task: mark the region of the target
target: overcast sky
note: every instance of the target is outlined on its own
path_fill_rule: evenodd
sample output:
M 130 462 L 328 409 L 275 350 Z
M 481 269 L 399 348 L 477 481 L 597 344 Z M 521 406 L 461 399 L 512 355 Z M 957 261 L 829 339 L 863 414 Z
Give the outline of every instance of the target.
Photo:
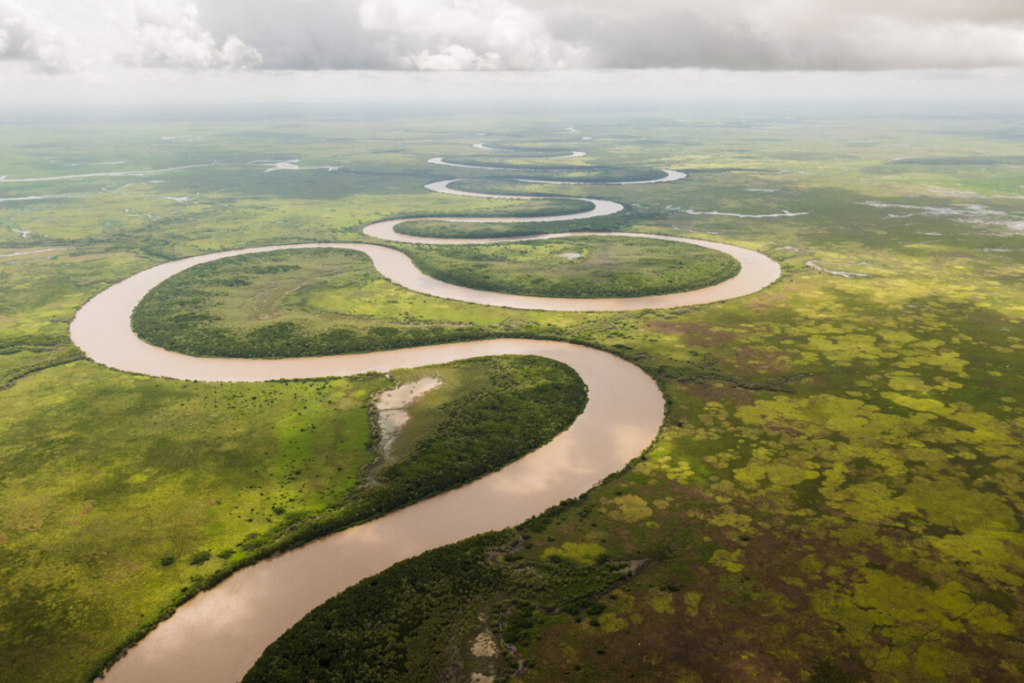
M 680 87 L 720 89 L 723 83 L 761 85 L 842 83 L 869 91 L 923 87 L 942 92 L 944 82 L 960 82 L 969 94 L 989 88 L 1006 98 L 1024 74 L 1024 0 L 0 0 L 0 103 L 78 97 L 167 93 L 201 100 L 223 94 L 245 99 L 290 92 L 302 98 L 344 99 L 346 87 L 351 93 L 472 84 L 487 88 L 572 87 L 600 82 L 626 84 L 651 83 L 654 90 L 676 82 Z

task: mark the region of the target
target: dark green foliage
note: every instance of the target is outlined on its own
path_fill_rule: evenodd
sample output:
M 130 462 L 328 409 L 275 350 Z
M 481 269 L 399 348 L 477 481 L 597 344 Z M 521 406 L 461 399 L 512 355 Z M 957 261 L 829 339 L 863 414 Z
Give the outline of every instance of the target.
M 511 209 L 503 208 L 490 208 L 476 209 L 471 212 L 472 217 L 506 217 L 525 218 L 541 216 L 569 215 L 589 211 L 593 205 L 585 200 L 559 197 L 546 197 L 542 199 L 523 203 Z M 440 212 L 429 212 L 418 211 L 405 215 L 396 215 L 391 218 L 417 217 L 457 217 L 467 215 L 465 209 Z M 457 184 L 452 187 L 461 191 L 478 191 L 468 189 L 461 184 Z M 512 191 L 509 195 L 516 195 Z
M 6 368 L 0 368 L 0 388 L 30 373 L 82 359 L 84 355 L 78 348 L 72 345 L 70 340 L 66 335 L 54 334 L 28 334 L 0 337 L 0 356 L 13 356 L 22 352 L 30 352 L 26 360 Z
M 869 679 L 862 671 L 848 671 L 843 669 L 838 666 L 831 660 L 824 660 L 814 667 L 813 675 L 808 683 L 860 683 Z
M 266 650 L 242 683 L 406 683 L 443 680 L 459 670 L 458 645 L 468 623 L 479 624 L 476 614 L 490 614 L 490 625 L 502 645 L 521 647 L 534 640 L 539 628 L 564 614 L 600 615 L 606 608 L 597 602 L 625 576 L 605 566 L 584 566 L 569 562 L 555 566 L 545 563 L 508 563 L 515 556 L 508 552 L 498 561 L 490 558 L 521 541 L 514 531 L 488 533 L 431 551 L 402 562 L 347 589 L 308 614 Z M 511 675 L 520 666 L 504 647 L 498 648 L 506 653 L 503 676 Z
M 474 324 L 437 324 L 391 320 L 381 321 L 389 324 L 369 324 L 357 317 L 315 328 L 290 320 L 256 322 L 240 328 L 237 321 L 226 321 L 214 312 L 216 306 L 248 292 L 246 274 L 257 275 L 269 268 L 282 268 L 285 264 L 265 265 L 267 258 L 282 258 L 279 253 L 247 255 L 197 266 L 168 280 L 149 292 L 135 309 L 132 319 L 133 329 L 147 342 L 171 350 L 195 356 L 251 358 L 309 357 L 415 347 L 499 337 L 552 338 L 551 332 L 537 325 L 519 326 L 512 330 Z M 310 249 L 294 255 L 300 258 L 322 257 L 338 261 L 352 287 L 362 287 L 381 279 L 364 255 L 330 249 Z
M 0 388 L 15 380 L 34 372 L 61 365 L 85 358 L 85 354 L 77 347 L 66 344 L 53 347 L 33 356 L 31 360 L 22 364 L 0 372 Z M 17 353 L 18 348 L 0 350 L 0 355 Z
M 529 630 L 535 625 L 533 618 L 534 610 L 530 604 L 524 602 L 516 605 L 508 616 L 504 638 L 508 642 L 514 644 L 523 644 L 528 635 Z
M 164 321 L 137 313 L 134 319 L 136 332 L 147 341 L 167 349 L 198 356 L 245 358 L 277 358 L 310 357 L 379 351 L 475 340 L 500 336 L 475 326 L 451 327 L 438 325 L 398 327 L 380 326 L 358 331 L 341 327 L 323 331 L 309 331 L 292 322 L 272 323 L 255 329 L 248 333 L 240 333 L 219 327 L 202 327 L 195 324 L 211 321 L 199 314 L 191 317 L 175 317 Z M 147 311 L 158 304 L 152 303 L 138 309 Z
M 55 347 L 62 347 L 70 345 L 70 341 L 65 335 L 51 334 L 29 334 L 27 335 L 12 335 L 0 338 L 0 354 L 7 354 L 22 350 L 37 350 Z
M 365 514 L 375 516 L 452 488 L 498 469 L 549 441 L 568 427 L 588 402 L 586 387 L 570 368 L 534 357 L 522 358 L 514 366 L 506 358 L 498 357 L 488 362 L 489 384 L 486 388 L 472 392 L 446 406 L 446 418 L 432 434 L 417 444 L 411 456 L 383 470 L 377 478 L 387 486 L 371 488 L 360 498 L 358 506 Z
M 542 222 L 509 222 L 495 223 L 449 222 L 438 220 L 411 220 L 397 225 L 394 230 L 400 234 L 427 237 L 450 238 L 484 238 L 529 236 L 551 233 L 551 224 Z M 628 231 L 634 228 L 638 218 L 638 212 L 630 206 L 625 206 L 624 210 L 614 214 L 585 220 L 569 221 L 559 224 L 558 230 L 562 232 L 609 232 Z
M 508 182 L 511 178 L 529 180 L 568 181 L 599 184 L 646 181 L 660 179 L 665 175 L 661 170 L 644 167 L 622 168 L 624 167 L 590 164 L 584 166 L 561 163 L 551 160 L 538 165 L 539 159 L 524 159 L 525 164 L 508 165 L 508 171 L 515 172 L 514 176 L 499 178 L 493 170 L 489 172 L 492 178 L 479 178 L 472 181 L 473 191 L 478 191 L 477 186 L 495 183 L 503 194 L 536 194 L 507 188 Z M 487 159 L 454 155 L 446 155 L 444 160 L 451 163 L 498 167 L 505 164 L 493 158 Z M 559 185 L 544 187 L 556 193 L 560 190 Z
M 242 567 L 316 539 L 375 518 L 463 484 L 498 469 L 543 445 L 570 426 L 588 402 L 586 386 L 572 369 L 544 358 L 528 356 L 474 359 L 450 365 L 482 367 L 488 376 L 482 387 L 444 405 L 445 419 L 430 433 L 415 444 L 409 456 L 378 473 L 376 486 L 361 489 L 337 505 L 318 514 L 292 517 L 283 506 L 271 506 L 272 513 L 280 509 L 279 522 L 265 534 L 253 534 L 236 546 L 242 555 L 183 589 L 175 604 L 181 604 L 200 591 L 215 586 Z M 124 642 L 124 648 L 134 644 L 174 610 L 169 608 L 160 618 L 144 625 Z M 194 553 L 187 563 L 201 566 L 213 557 L 209 550 Z M 117 656 L 115 652 L 93 672 L 98 676 Z M 232 558 L 235 553 L 229 549 L 217 554 L 222 559 Z
M 242 682 L 314 683 L 318 682 L 389 683 L 439 680 L 445 664 L 439 657 L 418 658 L 421 651 L 430 652 L 443 634 L 448 635 L 453 624 L 481 592 L 494 588 L 501 578 L 501 570 L 481 560 L 487 549 L 510 544 L 513 533 L 488 533 L 396 564 L 377 576 L 365 579 L 314 610 L 267 649 Z
M 190 557 L 189 562 L 190 565 L 201 565 L 210 560 L 212 556 L 211 552 L 207 550 L 199 551 L 195 553 Z
M 403 248 L 423 272 L 439 280 L 475 289 L 530 296 L 580 298 L 637 297 L 689 291 L 712 286 L 735 276 L 741 270 L 738 261 L 724 253 L 690 244 L 647 239 L 602 236 L 538 241 L 514 244 L 451 246 L 419 246 Z M 578 254 L 577 258 L 567 258 L 564 254 Z

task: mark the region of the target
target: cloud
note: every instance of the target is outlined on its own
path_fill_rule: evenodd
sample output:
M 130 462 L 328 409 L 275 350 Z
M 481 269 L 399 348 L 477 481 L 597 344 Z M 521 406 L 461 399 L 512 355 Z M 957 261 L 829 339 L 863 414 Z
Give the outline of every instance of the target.
M 436 0 L 430 3 L 419 0 L 363 0 L 359 6 L 360 24 L 365 30 L 386 33 L 399 44 L 407 40 L 425 42 L 429 47 L 415 52 L 409 51 L 399 57 L 401 62 L 419 69 L 483 70 L 506 69 L 554 69 L 572 66 L 579 61 L 580 51 L 570 43 L 551 37 L 542 16 L 510 0 Z
M 460 71 L 683 68 L 739 70 L 858 71 L 909 69 L 963 69 L 1024 66 L 1024 4 L 1018 0 L 665 0 L 271 0 L 0 0 L 0 61 L 24 63 L 40 70 L 89 72 L 106 68 L 204 70 L 255 68 L 266 70 L 367 70 Z
M 36 64 L 40 69 L 48 71 L 61 71 L 67 69 L 74 39 L 71 34 L 58 25 L 45 21 L 38 13 L 19 6 L 0 2 L 0 60 L 28 61 Z
M 234 35 L 228 34 L 219 38 L 201 25 L 198 19 L 199 10 L 195 3 L 179 0 L 0 0 L 0 59 L 21 62 L 44 71 L 87 72 L 118 65 L 141 68 L 206 69 L 254 67 L 261 62 L 260 52 Z
M 588 66 L 616 68 L 683 67 L 771 70 L 858 70 L 1024 66 L 1024 4 L 1008 0 L 862 0 L 856 3 L 845 0 L 649 0 L 627 3 L 592 0 L 585 6 L 576 0 L 522 0 L 544 18 L 553 38 L 591 47 Z
M 235 35 L 228 35 L 219 48 L 216 38 L 198 23 L 198 7 L 193 3 L 151 2 L 136 4 L 135 13 L 122 27 L 122 33 L 127 39 L 120 54 L 115 55 L 118 61 L 141 67 L 206 68 L 242 68 L 259 65 L 263 58 L 256 49 L 247 45 Z
M 417 54 L 407 56 L 403 59 L 418 70 L 431 71 L 500 70 L 502 63 L 502 56 L 495 52 L 489 52 L 483 55 L 479 55 L 472 49 L 457 44 L 447 46 L 437 51 L 424 50 Z

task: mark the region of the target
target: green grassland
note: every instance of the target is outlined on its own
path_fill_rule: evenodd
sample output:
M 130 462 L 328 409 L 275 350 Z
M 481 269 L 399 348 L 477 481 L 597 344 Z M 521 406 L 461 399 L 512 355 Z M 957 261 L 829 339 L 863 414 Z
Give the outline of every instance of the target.
M 652 170 L 649 166 L 615 167 L 597 165 L 582 157 L 570 160 L 544 160 L 538 159 L 514 160 L 499 156 L 489 157 L 471 156 L 444 156 L 445 162 L 481 166 L 481 169 L 458 168 L 452 169 L 459 172 L 464 171 L 482 175 L 474 182 L 477 187 L 488 188 L 473 191 L 492 192 L 511 181 L 522 187 L 519 179 L 579 182 L 590 183 L 615 183 L 654 180 L 664 177 L 662 170 Z M 556 193 L 565 185 L 539 184 L 542 190 L 536 194 Z
M 689 291 L 714 285 L 739 274 L 739 262 L 723 253 L 690 244 L 621 237 L 580 237 L 538 241 L 515 244 L 456 246 L 423 246 L 404 249 L 423 272 L 439 280 L 476 289 L 523 295 L 550 297 L 598 298 L 644 296 Z
M 409 221 L 398 224 L 394 229 L 398 234 L 426 237 L 455 238 L 478 238 L 530 236 L 549 233 L 552 229 L 552 224 L 544 222 L 516 222 L 484 223 L 468 221 L 452 222 L 426 219 Z M 625 207 L 623 211 L 615 214 L 584 220 L 577 220 L 558 223 L 556 229 L 562 232 L 607 232 L 632 230 L 636 222 L 629 207 Z M 507 190 L 514 191 L 515 187 Z
M 460 682 L 474 673 L 519 671 L 530 681 L 619 680 L 963 681 L 1024 679 L 1024 485 L 1021 353 L 1024 349 L 1024 187 L 1017 158 L 1024 152 L 1024 129 L 1013 118 L 955 118 L 676 121 L 674 117 L 590 115 L 573 121 L 593 141 L 580 142 L 561 119 L 466 117 L 438 120 L 145 125 L 118 129 L 30 127 L 0 134 L 1 176 L 42 177 L 70 168 L 102 173 L 113 160 L 136 169 L 218 161 L 221 165 L 135 178 L 100 178 L 0 186 L 0 197 L 78 192 L 82 197 L 0 203 L 0 349 L 3 447 L 36 469 L 63 473 L 31 487 L 13 473 L 0 477 L 0 552 L 6 609 L 33 616 L 0 630 L 13 681 L 76 680 L 79 674 L 48 668 L 44 646 L 77 654 L 82 673 L 168 600 L 152 592 L 149 611 L 125 604 L 97 579 L 76 579 L 71 610 L 50 587 L 63 580 L 69 545 L 92 542 L 67 532 L 71 520 L 90 525 L 107 487 L 102 476 L 80 478 L 55 447 L 9 446 L 9 433 L 64 440 L 80 461 L 114 469 L 123 480 L 147 474 L 146 455 L 159 445 L 144 434 L 123 450 L 108 451 L 94 427 L 192 440 L 193 461 L 174 476 L 202 476 L 222 456 L 214 430 L 183 435 L 172 428 L 173 408 L 198 411 L 216 398 L 225 411 L 217 424 L 257 429 L 262 411 L 296 414 L 319 389 L 385 381 L 377 378 L 246 386 L 209 386 L 119 375 L 61 355 L 73 310 L 103 287 L 158 261 L 226 248 L 285 242 L 360 239 L 360 226 L 383 218 L 416 215 L 517 215 L 522 203 L 435 195 L 421 185 L 451 177 L 470 178 L 460 189 L 602 197 L 628 205 L 613 228 L 715 239 L 768 253 L 784 265 L 781 281 L 751 297 L 693 309 L 594 314 L 513 311 L 431 299 L 375 278 L 361 257 L 312 254 L 284 275 L 300 288 L 285 296 L 253 272 L 246 296 L 272 303 L 272 319 L 367 331 L 373 327 L 468 329 L 486 336 L 541 336 L 600 346 L 637 363 L 658 380 L 670 405 L 661 435 L 642 459 L 583 497 L 503 535 L 483 537 L 412 560 L 347 592 L 296 626 L 304 641 L 319 642 L 330 623 L 401 623 L 406 639 L 368 638 L 379 630 L 349 631 L 340 642 L 360 652 L 366 668 L 344 680 L 370 680 L 383 661 L 402 662 L 408 675 L 437 670 Z M 489 146 L 587 150 L 582 159 L 520 162 L 594 175 L 608 169 L 676 168 L 690 173 L 683 182 L 632 186 L 527 186 L 484 172 L 427 165 L 434 155 L 484 164 L 510 154 L 471 149 L 478 130 L 498 131 Z M 178 592 L 229 546 L 206 539 L 206 508 L 195 524 L 152 521 L 153 539 L 139 543 L 162 557 L 163 533 L 215 554 L 205 565 L 146 566 L 128 551 L 83 550 L 84 569 L 134 562 Z M 288 680 L 284 673 L 308 661 L 295 641 L 281 641 L 250 676 L 255 680 Z M 240 331 L 266 324 L 229 295 L 211 297 L 210 312 Z M 266 473 L 258 491 L 233 486 L 243 512 L 287 489 Z M 483 631 L 517 649 L 483 662 L 470 647 Z M 266 172 L 251 161 L 272 158 L 340 170 Z M 44 492 L 66 480 L 94 487 L 61 500 Z M 235 411 L 249 391 L 267 397 L 257 410 Z M 5 259 L 3 254 L 58 246 L 68 251 Z M 107 539 L 135 532 L 110 518 Z M 595 229 L 602 219 L 543 228 Z M 273 524 L 273 510 L 261 508 L 251 524 Z M 38 526 L 47 509 L 69 522 Z M 59 410 L 46 404 L 70 393 L 75 400 Z
M 456 446 L 470 453 L 480 452 L 480 457 L 503 457 L 514 459 L 515 455 L 498 455 L 509 443 L 523 446 L 528 440 L 533 443 L 532 450 L 550 440 L 574 420 L 586 405 L 587 388 L 575 373 L 566 366 L 538 357 L 501 357 L 486 359 L 474 359 L 425 368 L 399 369 L 389 373 L 396 383 L 402 385 L 430 376 L 441 380 L 441 384 L 408 407 L 409 421 L 398 434 L 390 448 L 390 461 L 420 459 L 429 442 L 449 442 L 446 446 Z M 471 439 L 493 437 L 483 433 L 488 428 L 523 430 L 521 434 L 509 433 L 502 444 L 484 446 L 471 443 Z M 459 413 L 489 410 L 507 417 L 515 414 L 515 423 L 480 417 L 467 418 Z M 497 409 L 501 401 L 517 402 L 517 410 Z M 460 421 L 474 425 L 473 434 L 460 425 Z
M 463 341 L 498 336 L 544 336 L 546 330 L 535 322 L 511 321 L 507 311 L 477 307 L 488 312 L 483 319 L 471 313 L 447 315 L 458 304 L 412 293 L 380 277 L 365 254 L 331 249 L 248 255 L 197 266 L 152 290 L 134 311 L 133 326 L 143 339 L 162 347 L 195 355 L 260 358 L 329 355 Z
M 343 503 L 371 458 L 365 403 L 370 394 L 390 384 L 384 377 L 308 382 L 223 385 L 157 380 L 115 373 L 82 361 L 29 375 L 3 392 L 0 452 L 3 531 L 0 616 L 7 664 L 1 677 L 4 681 L 84 679 L 103 657 L 217 573 L 243 561 L 269 539 L 278 537 L 295 523 Z
M 414 406 L 408 434 L 402 434 L 402 457 L 378 472 L 372 489 L 363 486 L 365 472 L 376 457 L 366 410 L 370 395 L 394 383 L 381 375 L 345 379 L 251 384 L 208 384 L 135 377 L 77 362 L 26 376 L 4 391 L 0 431 L 0 480 L 3 484 L 0 580 L 6 597 L 0 604 L 0 628 L 8 661 L 0 680 L 85 680 L 104 656 L 139 636 L 181 602 L 235 570 L 261 558 L 464 483 L 539 447 L 569 426 L 586 402 L 586 388 L 572 370 L 546 359 L 528 358 L 479 360 L 394 373 L 396 382 L 431 373 L 445 379 L 424 407 Z
M 372 314 L 325 310 L 319 300 L 323 295 L 349 305 L 379 301 L 381 294 L 398 297 L 403 290 L 385 281 L 363 254 L 331 248 L 247 255 L 198 266 L 165 282 L 147 294 L 133 315 L 133 326 L 143 339 L 162 347 L 194 355 L 260 358 L 310 356 L 381 350 L 500 336 L 551 336 L 545 328 L 510 326 L 499 332 L 484 325 L 429 317 L 423 309 L 415 319 L 409 314 L 390 316 L 376 308 Z M 716 284 L 737 274 L 738 262 L 725 254 L 687 244 L 635 239 L 586 237 L 507 245 L 403 247 L 422 271 L 440 280 L 473 288 L 541 296 L 597 297 L 636 296 L 686 291 Z M 419 297 L 426 302 L 434 302 L 433 297 Z M 570 260 L 562 254 L 579 254 Z

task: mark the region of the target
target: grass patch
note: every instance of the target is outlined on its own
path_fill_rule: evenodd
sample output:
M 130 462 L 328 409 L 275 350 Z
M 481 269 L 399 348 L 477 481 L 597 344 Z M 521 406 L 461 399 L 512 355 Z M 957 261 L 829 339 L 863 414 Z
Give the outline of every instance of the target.
M 474 628 L 511 634 L 534 683 L 580 680 L 1004 680 L 1020 668 L 1022 484 L 1024 316 L 1021 177 L 1024 126 L 1011 116 L 769 120 L 756 113 L 744 120 L 581 114 L 574 123 L 591 141 L 564 130 L 564 116 L 355 119 L 10 127 L 0 134 L 1 173 L 16 178 L 175 167 L 217 161 L 218 165 L 150 176 L 0 184 L 2 198 L 70 193 L 66 198 L 0 203 L 0 252 L 71 246 L 67 251 L 0 258 L 0 372 L 9 383 L 0 393 L 0 544 L 2 681 L 76 681 L 125 637 L 202 577 L 252 553 L 217 537 L 260 545 L 270 530 L 333 489 L 312 487 L 341 475 L 297 465 L 332 422 L 308 426 L 316 391 L 292 389 L 257 407 L 222 412 L 229 395 L 258 391 L 114 375 L 75 361 L 52 367 L 66 346 L 67 324 L 83 302 L 110 284 L 159 261 L 225 249 L 296 242 L 352 241 L 369 222 L 402 216 L 516 216 L 535 202 L 454 197 L 428 192 L 422 185 L 460 175 L 462 190 L 600 197 L 623 203 L 628 211 L 599 219 L 545 223 L 427 225 L 455 237 L 630 229 L 727 241 L 770 254 L 784 265 L 780 282 L 751 297 L 691 309 L 592 314 L 502 310 L 421 296 L 389 284 L 358 261 L 310 278 L 317 260 L 251 262 L 301 268 L 267 275 L 222 271 L 252 279 L 182 313 L 206 312 L 218 320 L 182 324 L 182 330 L 217 327 L 247 343 L 245 353 L 288 356 L 321 352 L 305 343 L 332 329 L 348 330 L 355 349 L 495 336 L 543 336 L 611 349 L 651 372 L 667 395 L 666 427 L 645 458 L 573 504 L 553 509 L 526 527 L 494 583 L 447 603 L 442 582 L 412 594 L 421 625 L 408 641 L 391 641 L 371 618 L 363 619 L 366 669 L 401 660 L 428 674 L 462 658 L 469 678 Z M 470 151 L 477 131 L 501 132 L 495 147 L 586 150 L 583 159 L 521 161 L 537 171 L 478 172 L 427 165 L 431 157 L 487 159 Z M 687 181 L 633 186 L 530 186 L 511 179 L 537 176 L 542 166 L 556 179 L 598 179 L 603 169 L 686 169 Z M 254 160 L 298 158 L 300 167 L 331 166 L 338 170 L 267 171 Z M 806 261 L 870 276 L 851 279 L 811 271 Z M 247 341 L 248 334 L 279 322 L 296 326 L 271 345 L 279 327 Z M 365 598 L 384 615 L 390 583 Z M 306 485 L 294 503 L 268 495 Z M 298 450 L 277 449 L 279 427 Z M 188 563 L 201 550 L 213 554 L 202 566 Z M 211 344 L 206 355 L 226 354 L 231 345 Z M 263 291 L 274 306 L 250 308 Z M 238 499 L 207 497 L 237 487 Z M 237 440 L 219 438 L 237 422 Z M 132 586 L 154 591 L 148 604 Z M 804 216 L 753 218 L 788 211 Z
M 499 337 L 551 337 L 551 331 L 536 322 L 541 317 L 527 312 L 510 322 L 507 312 L 489 307 L 469 306 L 409 292 L 381 277 L 364 254 L 334 249 L 289 251 L 247 255 L 200 265 L 171 278 L 149 292 L 133 313 L 133 327 L 140 337 L 153 344 L 189 355 L 258 358 L 313 356 L 364 352 Z
M 714 285 L 737 275 L 741 267 L 735 259 L 723 253 L 689 244 L 646 239 L 617 237 L 581 237 L 534 241 L 517 244 L 454 246 L 422 246 L 403 248 L 422 271 L 439 280 L 477 289 L 532 296 L 584 298 L 635 297 L 689 291 Z
M 448 386 L 412 417 L 413 432 L 404 441 L 405 459 L 383 470 L 373 488 L 361 487 L 362 474 L 375 458 L 366 408 L 370 395 L 393 383 L 379 374 L 345 379 L 247 384 L 208 384 L 134 377 L 79 362 L 30 375 L 3 392 L 5 411 L 0 418 L 0 511 L 4 520 L 0 546 L 0 585 L 7 598 L 0 605 L 0 628 L 11 664 L 0 673 L 0 681 L 80 681 L 95 673 L 101 656 L 140 636 L 175 605 L 257 559 L 462 484 L 535 449 L 567 427 L 586 404 L 585 387 L 572 370 L 544 358 L 480 359 L 417 371 L 444 375 Z

